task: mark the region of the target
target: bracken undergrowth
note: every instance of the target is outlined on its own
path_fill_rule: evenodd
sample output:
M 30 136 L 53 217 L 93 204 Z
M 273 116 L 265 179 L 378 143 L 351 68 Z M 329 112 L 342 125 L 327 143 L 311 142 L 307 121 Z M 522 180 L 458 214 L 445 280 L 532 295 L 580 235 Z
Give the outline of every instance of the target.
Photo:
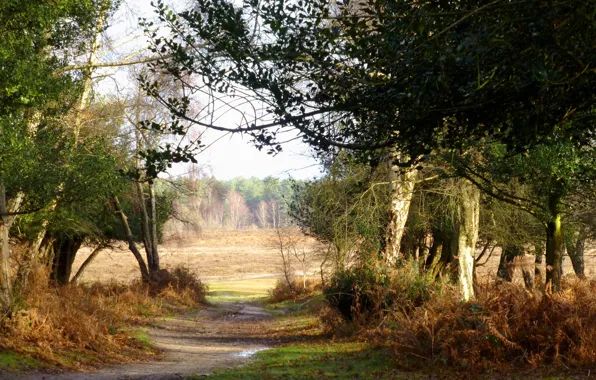
M 4 315 L 0 322 L 0 348 L 36 358 L 50 366 L 75 368 L 109 362 L 123 362 L 158 353 L 134 339 L 135 328 L 150 324 L 158 317 L 196 307 L 205 300 L 206 286 L 185 268 L 175 268 L 170 271 L 162 271 L 162 281 L 149 284 L 136 283 L 125 285 L 115 283 L 105 284 L 54 286 L 47 281 L 48 277 L 44 270 L 38 270 L 32 276 L 29 289 L 12 312 Z

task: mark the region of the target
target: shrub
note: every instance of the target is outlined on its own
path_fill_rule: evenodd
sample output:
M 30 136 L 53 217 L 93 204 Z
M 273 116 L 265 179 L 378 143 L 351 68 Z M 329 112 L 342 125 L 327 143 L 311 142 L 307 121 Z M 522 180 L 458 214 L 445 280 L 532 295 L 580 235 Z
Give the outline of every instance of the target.
M 356 315 L 365 319 L 369 316 L 379 313 L 384 308 L 389 306 L 390 299 L 386 297 L 389 283 L 386 269 L 381 265 L 369 264 L 359 267 L 355 267 L 336 272 L 332 277 L 324 290 L 325 296 L 331 306 L 339 311 L 347 320 L 352 321 Z
M 288 300 L 294 300 L 294 301 L 312 296 L 313 294 L 321 289 L 320 281 L 318 281 L 311 279 L 302 280 L 292 279 L 290 284 L 284 279 L 279 279 L 273 289 L 270 291 L 269 302 L 274 303 L 282 302 Z
M 422 304 L 429 299 L 433 292 L 441 293 L 442 282 L 437 282 L 432 276 L 420 273 L 417 263 L 412 260 L 402 263 L 399 268 L 389 269 L 381 263 L 371 264 L 336 273 L 325 290 L 326 296 L 331 306 L 335 308 L 349 321 L 355 321 L 363 325 L 382 318 L 394 308 L 409 310 Z
M 174 298 L 178 298 L 178 300 L 187 305 L 195 303 L 205 303 L 205 299 L 208 289 L 207 285 L 200 280 L 197 274 L 186 267 L 179 265 L 170 270 L 163 269 L 152 275 L 151 281 L 149 285 L 152 294 L 168 294 Z M 173 293 L 167 290 L 173 290 Z

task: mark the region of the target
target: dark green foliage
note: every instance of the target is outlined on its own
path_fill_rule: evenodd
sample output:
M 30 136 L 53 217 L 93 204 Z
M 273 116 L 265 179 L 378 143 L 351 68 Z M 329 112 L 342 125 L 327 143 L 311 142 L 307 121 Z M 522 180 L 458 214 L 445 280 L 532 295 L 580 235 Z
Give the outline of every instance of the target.
M 415 160 L 437 148 L 465 148 L 486 138 L 503 143 L 510 151 L 524 151 L 557 131 L 575 143 L 586 144 L 592 137 L 594 87 L 596 83 L 595 17 L 596 3 L 577 0 L 548 3 L 538 0 L 518 2 L 479 1 L 437 2 L 370 1 L 362 3 L 317 1 L 302 2 L 244 1 L 241 7 L 223 0 L 197 0 L 190 11 L 174 13 L 159 1 L 155 6 L 160 18 L 167 25 L 174 36 L 167 38 L 150 31 L 152 23 L 144 24 L 152 37 L 152 51 L 173 55 L 174 60 L 155 63 L 156 69 L 166 69 L 175 79 L 192 75 L 214 90 L 236 97 L 239 87 L 247 100 L 261 100 L 275 120 L 249 122 L 235 130 L 251 133 L 258 145 L 279 149 L 277 138 L 285 128 L 295 128 L 306 141 L 323 152 L 336 146 L 368 151 L 365 158 L 375 161 L 378 148 L 396 145 Z M 186 112 L 190 99 L 163 99 L 178 119 L 193 120 Z M 201 50 L 187 49 L 187 44 L 209 41 Z M 144 85 L 152 95 L 159 96 L 159 90 L 151 82 Z M 227 128 L 193 121 L 209 127 Z M 257 28 L 252 21 L 260 20 Z
M 328 284 L 324 289 L 324 293 L 330 305 L 338 310 L 346 319 L 351 321 L 357 316 L 361 316 L 364 314 L 378 315 L 379 311 L 383 309 L 387 309 L 391 305 L 390 298 L 386 297 L 389 286 L 389 277 L 386 268 L 370 264 L 338 271 L 334 273 Z

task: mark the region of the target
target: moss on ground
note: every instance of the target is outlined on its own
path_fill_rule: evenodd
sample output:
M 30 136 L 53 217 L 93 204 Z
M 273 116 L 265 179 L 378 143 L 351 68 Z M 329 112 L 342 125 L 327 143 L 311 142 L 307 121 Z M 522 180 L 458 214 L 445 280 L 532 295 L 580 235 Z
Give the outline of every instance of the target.
M 6 371 L 17 372 L 26 370 L 37 369 L 42 367 L 42 363 L 37 360 L 33 358 L 22 355 L 9 350 L 0 351 L 0 371 Z

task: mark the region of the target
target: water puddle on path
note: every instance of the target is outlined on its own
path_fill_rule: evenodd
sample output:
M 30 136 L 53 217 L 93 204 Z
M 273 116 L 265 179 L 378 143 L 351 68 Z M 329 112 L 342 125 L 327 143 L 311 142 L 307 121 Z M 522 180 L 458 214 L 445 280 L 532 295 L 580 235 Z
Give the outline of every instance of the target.
M 253 356 L 258 352 L 270 349 L 266 347 L 262 348 L 260 348 L 252 349 L 248 350 L 233 354 L 234 357 L 245 358 L 249 358 Z

